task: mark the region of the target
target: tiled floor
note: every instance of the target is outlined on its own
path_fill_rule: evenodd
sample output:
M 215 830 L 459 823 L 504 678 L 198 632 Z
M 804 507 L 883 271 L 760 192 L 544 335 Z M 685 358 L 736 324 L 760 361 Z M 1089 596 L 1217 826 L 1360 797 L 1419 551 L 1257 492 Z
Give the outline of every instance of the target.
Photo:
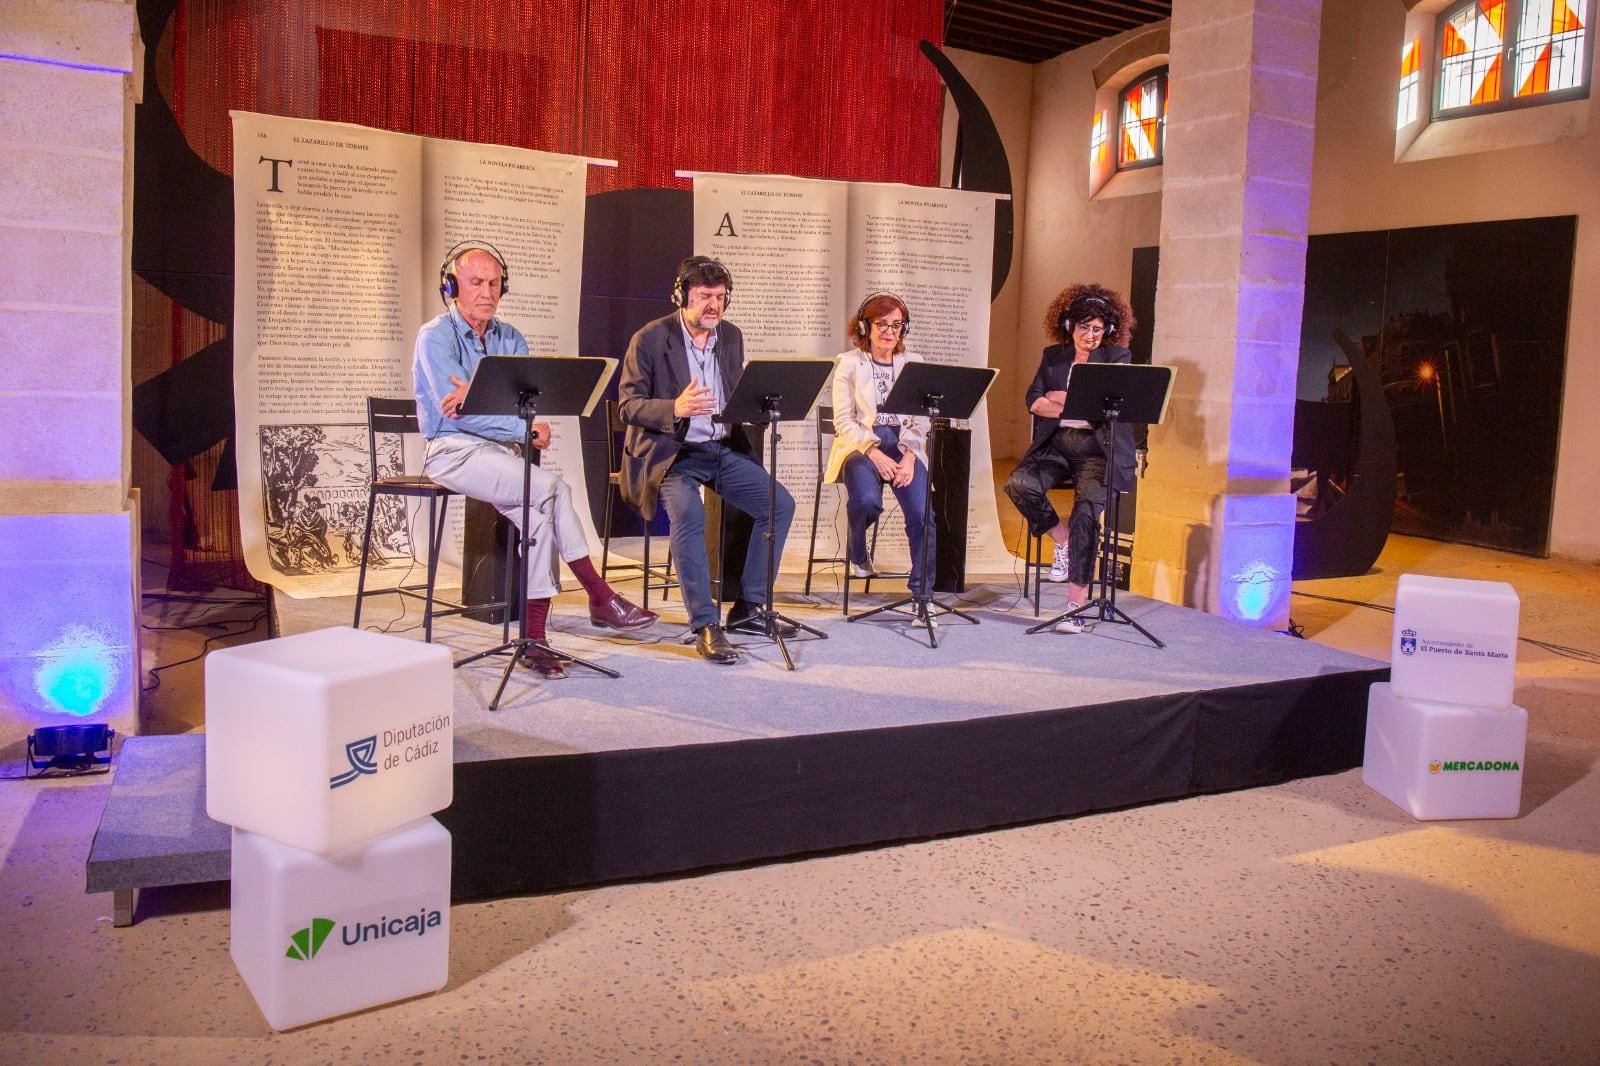
M 77 1062 L 684 1062 L 1591 1063 L 1600 1059 L 1600 570 L 1394 537 L 1373 575 L 1298 585 L 1292 615 L 1310 639 L 1386 660 L 1391 616 L 1358 603 L 1391 604 L 1402 571 L 1510 581 L 1523 603 L 1520 644 L 1516 698 L 1531 716 L 1521 817 L 1504 821 L 1418 822 L 1363 785 L 1359 771 L 1063 821 L 691 877 L 454 907 L 449 985 L 436 995 L 275 1035 L 266 1026 L 229 959 L 226 898 L 210 891 L 152 894 L 137 926 L 112 929 L 109 896 L 83 894 L 83 864 L 107 779 L 1 784 L 0 1061 Z M 167 670 L 147 724 L 176 729 L 193 726 L 198 664 Z

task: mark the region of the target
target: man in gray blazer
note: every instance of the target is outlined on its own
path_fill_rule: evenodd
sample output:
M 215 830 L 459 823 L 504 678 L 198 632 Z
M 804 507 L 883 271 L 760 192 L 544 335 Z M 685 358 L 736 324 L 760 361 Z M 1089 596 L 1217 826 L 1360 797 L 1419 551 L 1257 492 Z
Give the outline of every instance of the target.
M 629 504 L 648 520 L 661 503 L 669 516 L 671 548 L 698 653 L 712 663 L 735 663 L 739 651 L 724 634 L 712 596 L 701 487 L 709 488 L 728 504 L 752 516 L 754 525 L 742 572 L 741 595 L 729 610 L 727 628 L 734 629 L 760 621 L 759 604 L 746 598 L 766 593 L 767 579 L 766 535 L 773 533 L 775 557 L 780 557 L 794 511 L 793 497 L 779 484 L 774 515 L 768 516 L 769 479 L 744 428 L 714 421 L 728 400 L 745 363 L 740 329 L 723 319 L 733 287 L 728 270 L 715 259 L 694 255 L 680 264 L 672 296 L 679 310 L 644 326 L 632 338 L 622 366 L 619 387 L 620 412 L 627 429 L 621 468 L 622 493 Z M 787 636 L 794 628 L 780 621 Z

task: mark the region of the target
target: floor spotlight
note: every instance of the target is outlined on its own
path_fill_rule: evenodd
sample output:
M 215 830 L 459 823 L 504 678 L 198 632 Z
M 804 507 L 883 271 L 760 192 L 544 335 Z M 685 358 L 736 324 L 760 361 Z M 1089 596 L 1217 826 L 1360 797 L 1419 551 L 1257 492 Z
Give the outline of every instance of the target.
M 29 777 L 83 775 L 109 772 L 110 748 L 115 732 L 103 723 L 83 723 L 69 725 L 41 727 L 27 737 Z

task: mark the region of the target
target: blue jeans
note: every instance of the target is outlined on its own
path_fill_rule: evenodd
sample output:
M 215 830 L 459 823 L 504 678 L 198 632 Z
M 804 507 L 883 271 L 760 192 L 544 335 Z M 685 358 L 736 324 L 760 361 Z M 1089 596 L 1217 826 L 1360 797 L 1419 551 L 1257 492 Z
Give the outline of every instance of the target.
M 882 490 L 885 483 L 870 458 L 857 452 L 847 459 L 841 471 L 841 479 L 847 492 L 848 554 L 851 561 L 863 565 L 868 561 L 867 529 L 883 512 Z M 921 584 L 924 573 L 924 537 L 926 533 L 930 551 L 934 543 L 934 532 L 926 509 L 927 469 L 918 459 L 912 481 L 906 487 L 892 487 L 904 517 L 912 562 L 908 585 L 915 595 L 932 595 L 931 588 L 924 589 Z M 879 449 L 891 460 L 899 462 L 903 454 L 899 444 L 899 427 L 878 426 L 873 428 L 879 439 Z
M 774 522 L 769 528 L 768 515 L 769 474 L 752 458 L 718 443 L 684 443 L 660 485 L 660 500 L 669 517 L 672 550 L 684 603 L 689 611 L 691 629 L 720 621 L 711 593 L 711 580 L 705 536 L 705 509 L 699 488 L 708 487 L 726 502 L 753 517 L 754 525 L 741 579 L 742 594 L 753 601 L 765 597 L 767 585 L 767 537 L 770 530 L 775 539 L 773 551 L 780 558 L 794 512 L 794 499 L 780 483 L 777 487 Z

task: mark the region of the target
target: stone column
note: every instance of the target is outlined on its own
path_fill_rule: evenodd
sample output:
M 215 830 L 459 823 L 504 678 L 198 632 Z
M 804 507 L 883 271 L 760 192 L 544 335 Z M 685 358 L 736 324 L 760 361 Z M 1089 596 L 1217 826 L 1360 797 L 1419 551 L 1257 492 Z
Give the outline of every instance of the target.
M 1166 138 L 1154 361 L 1178 368 L 1167 420 L 1151 430 L 1149 469 L 1140 493 L 1132 588 L 1137 592 L 1269 628 L 1287 623 L 1295 509 L 1288 487 L 1303 293 L 1321 4 L 1317 0 L 1178 0 L 1172 18 L 1170 64 L 1171 108 Z
M 133 93 L 139 53 L 134 6 L 125 0 L 7 0 L 0 30 L 0 136 L 7 148 L 0 172 L 0 258 L 6 282 L 0 293 L 0 748 L 19 741 L 33 726 L 112 721 L 124 732 L 136 709 L 138 687 L 138 516 L 130 494 L 130 227 Z

